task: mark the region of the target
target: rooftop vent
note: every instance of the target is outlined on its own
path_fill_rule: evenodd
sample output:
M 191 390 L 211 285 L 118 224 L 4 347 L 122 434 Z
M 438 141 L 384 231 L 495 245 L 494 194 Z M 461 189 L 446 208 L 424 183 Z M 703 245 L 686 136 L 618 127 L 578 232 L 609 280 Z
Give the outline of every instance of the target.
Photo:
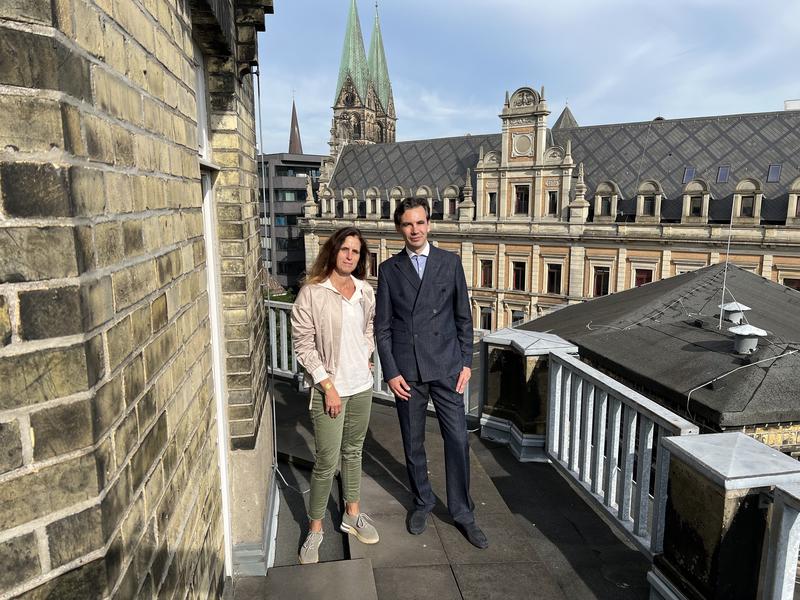
M 749 306 L 736 302 L 732 302 L 724 304 L 718 306 L 722 311 L 723 320 L 724 319 L 737 325 L 741 324 L 744 318 L 744 312 L 751 310 Z
M 800 99 L 795 99 L 791 100 L 786 100 L 784 103 L 784 110 L 788 111 L 793 110 L 800 110 Z
M 729 331 L 735 335 L 734 346 L 734 350 L 737 354 L 748 355 L 756 351 L 758 346 L 758 339 L 767 335 L 765 330 L 748 324 L 744 325 L 740 325 L 730 328 Z

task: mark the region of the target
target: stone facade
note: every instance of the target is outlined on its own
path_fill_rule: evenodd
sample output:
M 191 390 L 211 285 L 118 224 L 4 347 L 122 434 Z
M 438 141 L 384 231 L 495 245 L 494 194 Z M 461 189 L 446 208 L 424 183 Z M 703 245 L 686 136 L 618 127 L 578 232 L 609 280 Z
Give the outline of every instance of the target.
M 226 489 L 220 463 L 251 460 L 261 447 L 262 498 L 269 482 L 271 447 L 268 418 L 262 418 L 265 404 L 265 346 L 256 201 L 253 77 L 244 74 L 255 57 L 255 36 L 272 1 L 202 0 L 11 0 L 0 8 L 0 387 L 0 597 L 49 598 L 219 597 L 232 533 L 225 534 L 222 505 L 252 502 L 253 489 Z M 233 530 L 262 530 L 263 510 L 248 525 L 240 522 Z M 198 132 L 210 142 L 198 160 Z M 215 369 L 215 348 L 221 351 L 223 369 Z M 219 430 L 231 432 L 220 448 Z M 219 254 L 209 258 L 207 248 L 219 248 Z M 221 317 L 216 337 L 214 311 Z
M 410 196 L 425 197 L 432 204 L 432 242 L 460 254 L 470 290 L 475 328 L 497 329 L 536 317 L 564 305 L 619 291 L 724 261 L 730 233 L 730 262 L 785 285 L 800 288 L 799 170 L 791 161 L 800 112 L 769 113 L 604 126 L 579 127 L 567 108 L 552 127 L 548 127 L 550 112 L 542 89 L 523 87 L 504 97 L 500 134 L 404 142 L 343 149 L 337 158 L 336 168 L 321 178 L 318 204 L 309 206 L 301 225 L 306 233 L 306 260 L 309 265 L 332 230 L 349 224 L 362 228 L 378 263 L 400 250 L 401 243 L 390 217 L 398 200 Z M 735 154 L 738 165 L 723 176 L 720 170 Z M 761 132 L 779 131 L 783 138 L 769 143 Z M 749 140 L 738 144 L 724 133 L 724 129 Z M 770 182 L 773 166 L 778 166 L 778 178 Z M 605 136 L 609 146 L 593 142 Z

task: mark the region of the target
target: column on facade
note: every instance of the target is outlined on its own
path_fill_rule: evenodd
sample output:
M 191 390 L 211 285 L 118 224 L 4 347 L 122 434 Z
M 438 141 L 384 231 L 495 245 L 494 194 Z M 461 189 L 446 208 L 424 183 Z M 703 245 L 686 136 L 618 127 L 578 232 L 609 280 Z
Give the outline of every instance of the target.
M 499 243 L 497 249 L 497 288 L 499 291 L 507 288 L 505 275 L 506 271 L 506 257 L 505 249 L 506 247 L 504 243 Z
M 762 258 L 761 271 L 761 276 L 769 280 L 772 280 L 773 260 L 773 255 L 769 254 L 765 254 Z
M 617 266 L 616 288 L 611 291 L 616 292 L 623 291 L 625 288 L 625 279 L 627 267 L 627 252 L 626 248 L 622 247 L 618 249 Z M 633 282 L 631 282 L 631 287 L 633 287 Z
M 572 302 L 584 296 L 584 282 L 585 260 L 586 251 L 584 247 L 575 245 L 570 248 L 569 262 L 568 296 Z
M 663 279 L 669 277 L 671 273 L 670 265 L 671 263 L 671 250 L 666 249 L 662 251 L 661 266 L 659 279 Z
M 474 264 L 474 258 L 473 260 L 474 248 L 473 243 L 465 241 L 461 243 L 461 260 L 465 273 L 465 277 L 469 288 L 473 288 Z

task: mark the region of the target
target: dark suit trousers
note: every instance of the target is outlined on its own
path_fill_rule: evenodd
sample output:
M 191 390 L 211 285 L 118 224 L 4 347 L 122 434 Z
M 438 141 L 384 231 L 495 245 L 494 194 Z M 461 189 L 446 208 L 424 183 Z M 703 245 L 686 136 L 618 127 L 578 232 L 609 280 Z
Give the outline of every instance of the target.
M 424 444 L 427 403 L 429 396 L 433 402 L 444 443 L 447 504 L 449 512 L 455 522 L 466 524 L 473 522 L 473 504 L 469 494 L 469 454 L 463 396 L 454 391 L 458 376 L 454 375 L 445 379 L 426 383 L 407 382 L 411 388 L 411 399 L 407 401 L 395 399 L 400 425 L 409 480 L 417 509 L 430 512 L 436 503 L 427 472 L 427 459 Z

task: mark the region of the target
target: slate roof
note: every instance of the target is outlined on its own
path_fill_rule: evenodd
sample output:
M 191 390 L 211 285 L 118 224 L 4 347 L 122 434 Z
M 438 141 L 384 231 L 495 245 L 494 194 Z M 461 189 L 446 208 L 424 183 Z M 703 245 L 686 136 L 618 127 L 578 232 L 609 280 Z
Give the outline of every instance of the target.
M 733 335 L 727 331 L 733 324 L 723 322 L 722 332 L 717 329 L 724 265 L 719 264 L 565 308 L 522 325 L 521 329 L 556 334 L 578 346 L 582 355 L 598 366 L 633 384 L 669 408 L 715 429 L 747 425 L 800 420 L 800 353 L 746 367 L 692 393 L 687 412 L 687 396 L 691 390 L 739 367 L 800 348 L 800 293 L 732 265 L 728 267 L 726 302 L 734 300 L 753 307 L 746 315 L 748 322 L 769 332 L 753 355 L 745 358 L 733 352 Z
M 472 169 L 473 188 L 475 184 L 474 169 L 478 161 L 481 145 L 485 151 L 499 150 L 501 143 L 501 134 L 489 134 L 367 145 L 349 144 L 343 149 L 329 187 L 338 191 L 351 186 L 358 190 L 363 190 L 375 185 L 382 190 L 388 190 L 398 185 L 413 192 L 418 186 L 426 185 L 441 192 L 450 184 L 464 186 L 467 169 Z
M 569 107 L 565 105 L 565 107 L 553 126 L 551 130 L 556 130 L 566 128 L 574 128 L 579 127 L 578 123 Z
M 786 217 L 789 186 L 800 173 L 800 110 L 693 118 L 594 126 L 552 128 L 553 143 L 563 147 L 571 139 L 573 160 L 584 163 L 587 198 L 593 198 L 595 188 L 603 181 L 612 180 L 618 185 L 623 197 L 618 207 L 625 215 L 635 215 L 635 197 L 638 183 L 652 178 L 660 183 L 667 199 L 662 205 L 662 219 L 680 220 L 685 167 L 695 167 L 696 177 L 710 184 L 711 198 L 709 220 L 728 222 L 735 185 L 749 176 L 762 182 L 765 200 L 762 206 L 762 219 L 769 222 L 784 222 Z M 769 164 L 783 165 L 779 183 L 766 183 Z M 724 165 L 730 165 L 730 175 L 727 183 L 716 183 L 717 168 Z

